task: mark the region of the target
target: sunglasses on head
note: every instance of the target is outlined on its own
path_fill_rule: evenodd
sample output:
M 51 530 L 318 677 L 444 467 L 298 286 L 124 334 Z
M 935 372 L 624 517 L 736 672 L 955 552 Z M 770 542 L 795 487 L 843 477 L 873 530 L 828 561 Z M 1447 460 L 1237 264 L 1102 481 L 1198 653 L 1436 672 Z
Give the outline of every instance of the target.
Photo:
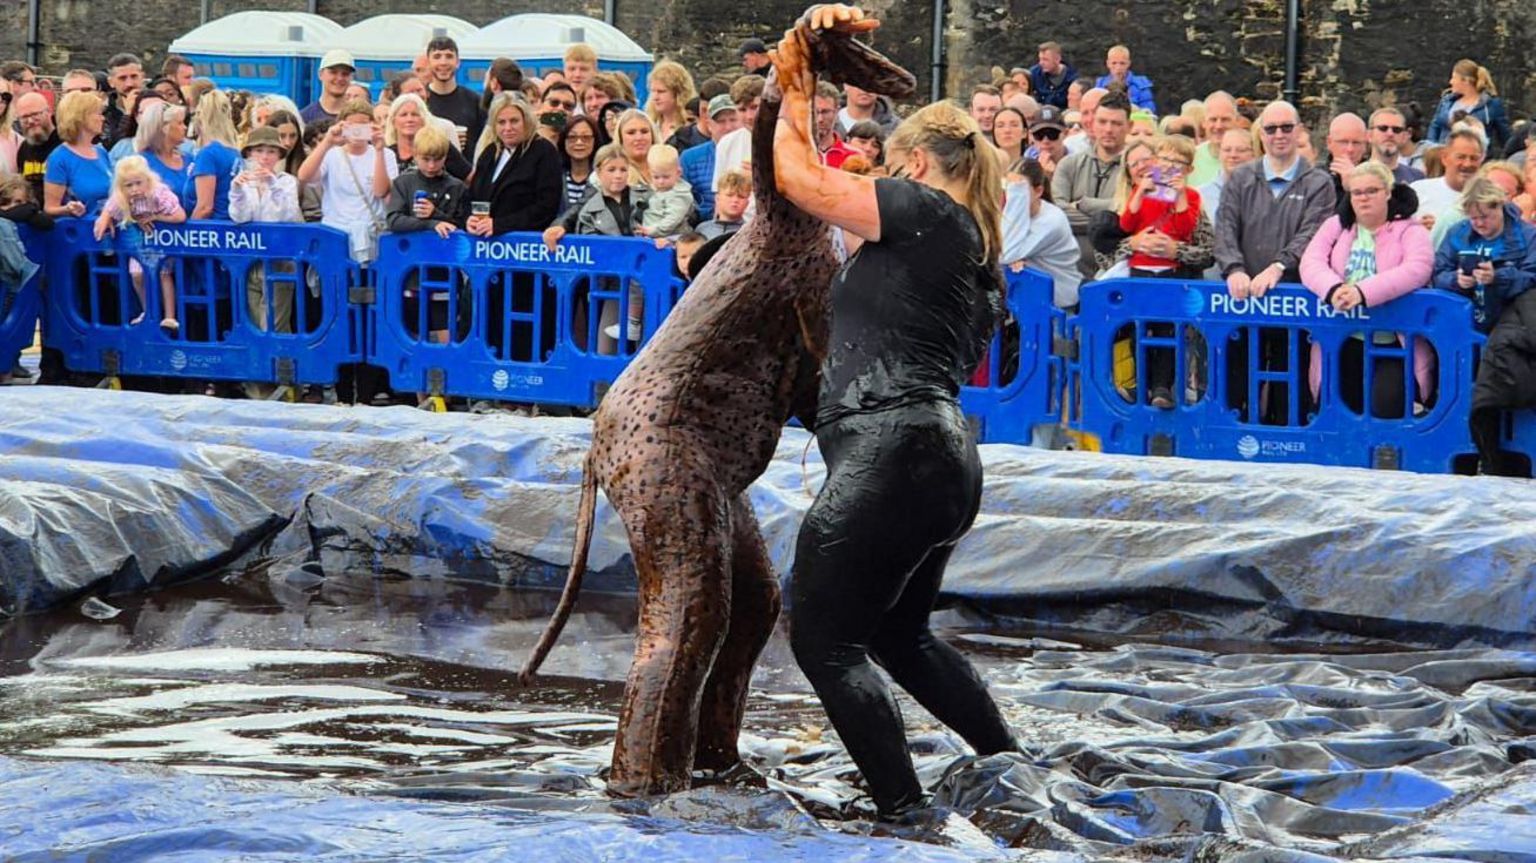
M 1268 135 L 1282 134 L 1288 134 L 1294 131 L 1297 124 L 1292 122 L 1272 124 L 1262 126 L 1263 132 Z
M 1056 140 L 1060 138 L 1062 134 L 1062 130 L 1052 127 L 1047 127 L 1030 131 L 1031 137 L 1036 140 Z
M 1379 124 L 1374 127 L 1375 131 L 1383 133 L 1400 134 L 1405 131 L 1406 127 L 1397 125 Z

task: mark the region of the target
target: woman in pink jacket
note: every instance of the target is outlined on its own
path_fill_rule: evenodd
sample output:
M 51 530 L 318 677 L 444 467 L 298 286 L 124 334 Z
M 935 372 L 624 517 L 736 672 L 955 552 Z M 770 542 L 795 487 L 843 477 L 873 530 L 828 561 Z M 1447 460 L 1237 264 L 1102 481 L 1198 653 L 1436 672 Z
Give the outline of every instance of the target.
M 1418 207 L 1415 193 L 1405 185 L 1395 185 L 1390 171 L 1376 162 L 1367 162 L 1355 167 L 1345 180 L 1350 203 L 1322 225 L 1309 244 L 1299 266 L 1303 284 L 1339 312 L 1348 313 L 1358 307 L 1375 308 L 1429 284 L 1435 260 L 1428 231 L 1412 216 Z M 1383 359 L 1374 370 L 1371 404 L 1374 417 L 1390 418 L 1404 417 L 1404 383 L 1401 362 Z M 1340 395 L 1352 411 L 1363 411 L 1364 338 L 1357 336 L 1346 340 L 1340 353 L 1337 371 Z M 1425 340 L 1416 338 L 1413 352 L 1416 387 L 1415 412 L 1432 396 L 1435 361 L 1433 350 Z M 1313 344 L 1308 381 L 1315 401 L 1319 392 L 1322 369 L 1320 347 Z

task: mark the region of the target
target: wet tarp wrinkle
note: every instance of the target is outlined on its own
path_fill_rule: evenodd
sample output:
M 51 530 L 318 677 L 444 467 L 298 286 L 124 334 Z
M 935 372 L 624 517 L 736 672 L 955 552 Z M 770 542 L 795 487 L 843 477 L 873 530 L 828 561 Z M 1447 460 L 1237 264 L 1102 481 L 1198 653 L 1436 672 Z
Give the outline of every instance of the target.
M 72 390 L 70 411 L 58 413 L 56 391 L 13 387 L 0 414 L 0 564 L 0 600 L 7 609 L 40 609 L 91 591 L 126 590 L 274 558 L 321 561 L 327 571 L 358 570 L 405 576 L 453 577 L 555 589 L 569 559 L 582 458 L 591 436 L 585 420 L 424 413 L 404 408 L 368 410 Z M 986 481 L 981 514 L 951 560 L 944 586 L 948 597 L 1023 626 L 1119 635 L 1261 644 L 1393 644 L 1428 647 L 1536 647 L 1536 533 L 1525 529 L 1536 506 L 1536 485 L 1498 480 L 1267 464 L 1136 458 L 987 445 L 982 450 Z M 750 490 L 775 566 L 787 574 L 799 523 L 825 473 L 815 449 L 802 472 L 807 435 L 790 428 L 767 472 Z M 611 509 L 600 500 L 587 589 L 634 590 L 626 537 Z

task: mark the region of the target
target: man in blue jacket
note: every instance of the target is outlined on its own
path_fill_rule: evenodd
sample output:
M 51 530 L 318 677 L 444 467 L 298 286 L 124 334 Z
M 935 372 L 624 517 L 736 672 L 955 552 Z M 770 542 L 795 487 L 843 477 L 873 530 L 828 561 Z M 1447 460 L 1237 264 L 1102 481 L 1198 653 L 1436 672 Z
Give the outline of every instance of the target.
M 1061 45 L 1054 41 L 1048 41 L 1038 46 L 1038 62 L 1029 71 L 1032 95 L 1041 105 L 1052 104 L 1065 110 L 1068 102 L 1068 86 L 1079 76 L 1074 68 L 1062 61 Z
M 706 126 L 710 140 L 683 151 L 679 160 L 684 179 L 690 184 L 695 201 L 695 211 L 700 222 L 713 218 L 715 195 L 713 189 L 713 181 L 716 145 L 726 134 L 738 128 L 737 107 L 728 94 L 722 94 L 714 97 L 708 104 L 708 122 Z
M 1536 407 L 1536 291 L 1530 290 L 1536 283 L 1536 228 L 1524 222 L 1519 209 L 1508 202 L 1506 191 L 1486 176 L 1470 180 L 1461 196 L 1461 206 L 1468 219 L 1452 228 L 1437 250 L 1433 280 L 1434 287 L 1459 293 L 1472 299 L 1472 324 L 1488 335 L 1474 383 L 1469 428 L 1479 452 L 1481 474 L 1523 477 L 1524 471 L 1499 447 L 1502 411 Z
M 1115 45 L 1108 50 L 1106 60 L 1107 74 L 1098 78 L 1095 83 L 1096 87 L 1108 89 L 1111 83 L 1118 83 L 1125 88 L 1128 97 L 1136 108 L 1156 113 L 1153 85 L 1149 78 L 1131 72 L 1131 56 L 1129 48 L 1123 45 Z

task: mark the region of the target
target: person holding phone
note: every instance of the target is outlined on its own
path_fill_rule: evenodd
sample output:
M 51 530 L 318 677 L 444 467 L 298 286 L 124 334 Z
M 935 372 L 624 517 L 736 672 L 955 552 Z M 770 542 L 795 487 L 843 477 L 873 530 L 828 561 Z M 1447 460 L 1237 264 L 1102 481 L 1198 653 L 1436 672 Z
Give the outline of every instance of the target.
M 1521 466 L 1499 447 L 1502 411 L 1536 407 L 1536 293 L 1530 290 L 1536 283 L 1536 228 L 1524 222 L 1503 188 L 1487 177 L 1475 177 L 1462 193 L 1461 207 L 1468 220 L 1450 231 L 1436 253 L 1433 287 L 1460 293 L 1472 300 L 1472 321 L 1478 330 L 1488 334 L 1475 380 L 1469 426 L 1478 451 L 1480 473 L 1504 476 L 1524 475 Z
M 351 239 L 352 256 L 360 263 L 367 263 L 376 257 L 377 237 L 384 230 L 386 201 L 390 194 L 392 181 L 398 174 L 398 164 L 394 153 L 386 147 L 382 128 L 373 122 L 372 105 L 359 99 L 341 107 L 340 121 L 329 128 L 298 170 L 298 180 L 302 183 L 319 185 L 322 189 L 322 223 L 346 232 Z

